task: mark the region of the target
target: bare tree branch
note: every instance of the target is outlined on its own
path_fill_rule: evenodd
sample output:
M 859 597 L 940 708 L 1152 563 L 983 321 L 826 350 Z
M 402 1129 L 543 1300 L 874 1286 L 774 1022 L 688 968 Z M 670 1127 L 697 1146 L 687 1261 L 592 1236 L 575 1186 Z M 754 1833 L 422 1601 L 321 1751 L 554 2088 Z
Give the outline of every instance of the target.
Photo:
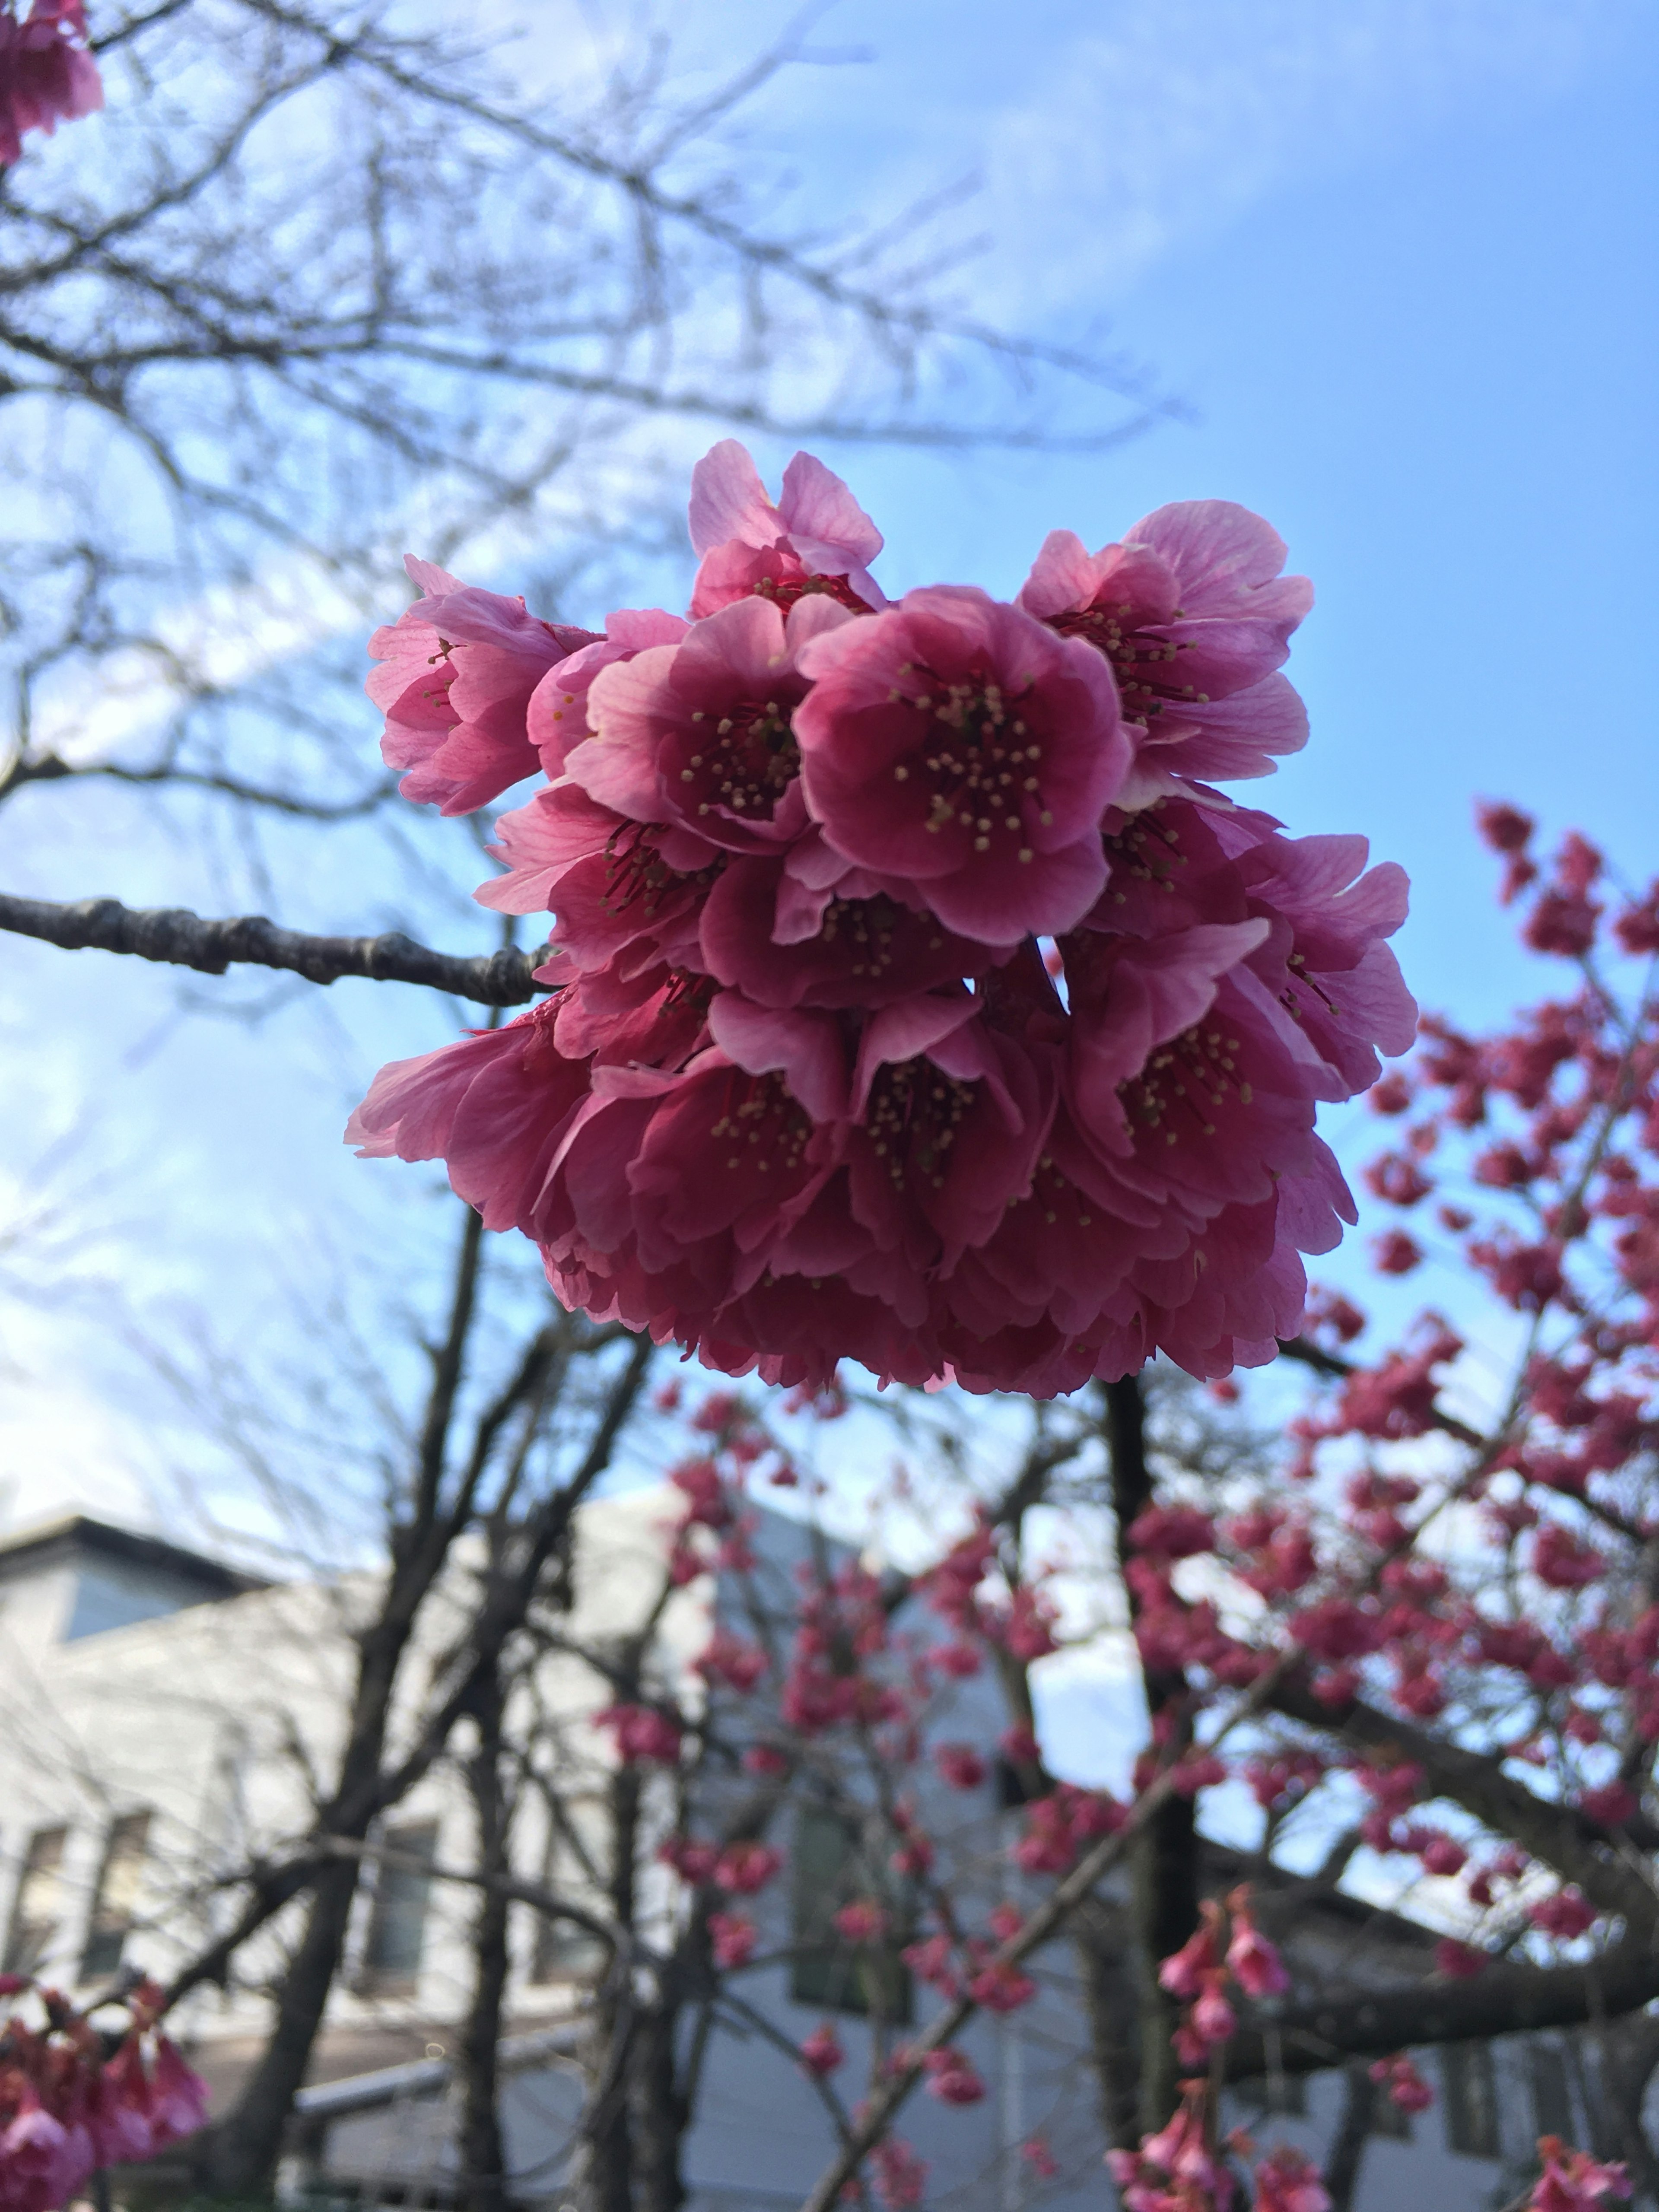
M 184 909 L 133 910 L 108 897 L 60 905 L 0 893 L 0 928 L 70 950 L 97 949 L 220 975 L 240 963 L 293 972 L 318 985 L 351 976 L 421 985 L 486 1005 L 505 1006 L 526 1003 L 551 987 L 537 983 L 533 973 L 552 950 L 546 945 L 530 951 L 505 948 L 488 956 L 454 956 L 422 946 L 398 931 L 368 938 L 330 937 L 290 931 L 258 915 L 208 921 Z

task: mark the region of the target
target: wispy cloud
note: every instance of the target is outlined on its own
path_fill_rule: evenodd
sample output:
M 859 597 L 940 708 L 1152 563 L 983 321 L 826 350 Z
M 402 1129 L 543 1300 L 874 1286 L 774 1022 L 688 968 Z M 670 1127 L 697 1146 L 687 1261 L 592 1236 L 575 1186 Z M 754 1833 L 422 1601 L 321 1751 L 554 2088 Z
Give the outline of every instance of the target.
M 984 185 L 973 212 L 990 245 L 975 271 L 975 291 L 1011 317 L 1109 301 L 1175 248 L 1215 233 L 1280 185 L 1337 172 L 1455 117 L 1474 120 L 1534 102 L 1571 79 L 1636 19 L 1634 0 L 1118 0 L 1073 30 L 1081 11 L 1038 3 L 1024 36 L 1012 42 L 984 9 L 977 27 L 951 10 L 968 52 L 940 65 L 935 8 L 922 7 L 897 30 L 878 30 L 878 64 L 865 79 L 864 148 L 881 147 L 916 180 L 950 164 L 977 167 Z M 872 197 L 896 196 L 881 161 L 871 173 Z M 796 87 L 803 108 L 824 94 L 823 81 Z M 884 132 L 887 112 L 903 107 L 907 128 Z M 867 9 L 854 5 L 844 19 L 860 27 Z

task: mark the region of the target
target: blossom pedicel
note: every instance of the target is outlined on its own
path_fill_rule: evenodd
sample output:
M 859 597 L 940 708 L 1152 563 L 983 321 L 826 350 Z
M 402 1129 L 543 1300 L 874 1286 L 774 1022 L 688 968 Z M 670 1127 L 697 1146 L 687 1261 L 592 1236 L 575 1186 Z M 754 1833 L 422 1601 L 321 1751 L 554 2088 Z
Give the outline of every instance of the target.
M 423 598 L 373 641 L 386 752 L 410 796 L 466 812 L 537 772 L 541 787 L 501 821 L 487 907 L 552 916 L 547 998 L 507 1025 L 382 1070 L 347 1132 L 366 1155 L 445 1159 L 453 1187 L 495 1227 L 529 1234 L 566 1304 L 678 1343 L 719 1370 L 817 1388 L 848 1357 L 887 1379 L 1047 1395 L 1133 1371 L 1158 1350 L 1206 1378 L 1267 1360 L 1303 1312 L 1302 1254 L 1330 1249 L 1355 1211 L 1314 1115 L 1365 1088 L 1414 1036 L 1415 1008 L 1385 943 L 1406 914 L 1405 877 L 1352 836 L 1295 839 L 1206 780 L 1259 775 L 1306 740 L 1306 715 L 1279 665 L 1312 596 L 1261 520 L 1220 501 L 1166 507 L 1097 554 L 1056 532 L 1012 605 L 968 586 L 928 586 L 890 605 L 867 572 L 883 541 L 839 478 L 799 454 L 774 505 L 742 447 L 722 442 L 695 470 L 690 517 L 700 564 L 689 622 L 657 610 L 613 613 L 601 635 L 540 622 L 512 601 L 411 561 Z

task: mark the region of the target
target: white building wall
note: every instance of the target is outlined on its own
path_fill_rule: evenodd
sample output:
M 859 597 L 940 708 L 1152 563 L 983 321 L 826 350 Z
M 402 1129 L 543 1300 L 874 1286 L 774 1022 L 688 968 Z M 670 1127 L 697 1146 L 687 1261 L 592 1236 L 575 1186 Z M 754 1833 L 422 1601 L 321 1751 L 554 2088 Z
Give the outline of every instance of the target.
M 302 1835 L 310 1802 L 305 1770 L 326 1772 L 337 1753 L 354 1658 L 349 1632 L 374 1595 L 368 1582 L 279 1587 L 66 1638 L 82 1585 L 61 1564 L 6 1588 L 0 1645 L 12 1693 L 0 1702 L 0 1917 L 8 1925 L 29 1837 L 47 1826 L 67 1826 L 64 1918 L 46 1971 L 73 1988 L 110 1821 L 142 1807 L 152 1811 L 149 1881 L 128 1956 L 164 1978 L 230 1910 L 210 1888 L 210 1877 Z M 957 2111 L 916 2094 L 900 2126 L 933 2166 L 927 2204 L 969 2212 L 1095 2212 L 1108 2202 L 1081 2002 L 1063 1942 L 1038 1960 L 1039 2001 L 1007 2021 L 978 2020 L 962 2041 L 991 2092 L 981 2105 Z M 795 2205 L 834 2148 L 823 2105 L 785 2052 L 732 2012 L 713 2041 L 686 2160 L 699 2212 L 757 2212 Z M 330 2047 L 356 2050 L 382 2033 L 400 2055 L 447 2059 L 449 2030 L 468 1998 L 473 1892 L 434 1883 L 418 1973 L 404 1989 L 371 1989 L 349 1973 L 330 2003 Z M 642 1620 L 659 1589 L 665 1530 L 679 1500 L 665 1488 L 591 1504 L 579 1520 L 572 1642 L 624 1632 Z M 445 2092 L 427 2080 L 386 2108 L 335 2121 L 328 2130 L 328 2167 L 364 2186 L 442 2191 L 453 2116 Z M 1369 2145 L 1356 2212 L 1478 2212 L 1492 2200 L 1497 2166 L 1449 2151 L 1439 2108 L 1415 2120 L 1413 2142 Z M 504 2103 L 510 2152 L 524 2196 L 556 2203 L 580 2087 L 569 2065 L 544 2061 L 511 2071 Z M 176 2022 L 203 2065 L 256 2048 L 267 2013 L 244 1985 L 273 1964 L 289 1928 L 278 1923 L 247 1951 L 238 1989 L 196 1991 Z M 988 1790 L 966 1796 L 945 1790 L 924 1766 L 915 1782 L 930 1828 L 955 1834 L 988 1905 L 1006 1891 L 1011 1826 Z M 611 1698 L 603 1680 L 577 1659 L 553 1656 L 535 1685 L 541 1723 L 596 1762 L 609 1755 L 584 1718 Z M 439 1862 L 467 1863 L 470 1811 L 453 1775 L 438 1769 L 396 1808 L 392 1826 L 437 1825 Z M 529 1979 L 534 1922 L 515 1913 L 513 2028 L 520 2034 L 571 2016 L 576 1986 Z M 930 1724 L 936 1738 L 993 1744 L 1003 1722 L 993 1686 L 983 1677 L 953 1686 Z M 393 1730 L 407 1731 L 431 1661 L 461 1620 L 463 1553 L 445 1599 L 425 1619 Z M 661 1624 L 662 1664 L 678 1680 L 708 1635 L 710 1583 L 678 1593 Z M 733 1986 L 793 2045 L 823 2015 L 790 1999 L 786 1966 L 743 1975 Z M 1312 2082 L 1308 2118 L 1273 2120 L 1259 2130 L 1262 2147 L 1288 2139 L 1316 2155 L 1334 2130 L 1342 2086 L 1328 2075 Z M 1506 2153 L 1523 2155 L 1531 2118 L 1518 2057 L 1500 2053 Z M 856 2017 L 836 2021 L 848 2057 L 836 2086 L 855 2103 L 869 2065 L 869 2031 Z M 805 1542 L 795 1524 L 769 1515 L 758 1543 L 775 1574 L 787 1575 Z M 787 1878 L 749 1903 L 771 1948 L 789 1941 Z M 1018 2153 L 1030 2133 L 1042 2133 L 1062 2172 L 1043 2185 Z M 524 1873 L 539 1878 L 544 1836 L 533 1817 L 520 1836 Z M 359 1958 L 374 1901 L 366 1888 L 353 1927 Z M 141 1577 L 126 1574 L 125 1602 L 146 1603 Z M 658 1900 L 671 1913 L 675 1885 L 663 1875 Z M 917 1990 L 919 2021 L 931 2015 L 930 1993 Z

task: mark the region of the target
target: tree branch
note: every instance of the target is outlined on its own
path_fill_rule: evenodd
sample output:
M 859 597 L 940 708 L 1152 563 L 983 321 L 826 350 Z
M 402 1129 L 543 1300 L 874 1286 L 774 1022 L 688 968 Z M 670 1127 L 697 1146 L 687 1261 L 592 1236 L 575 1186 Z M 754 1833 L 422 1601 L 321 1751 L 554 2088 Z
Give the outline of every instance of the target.
M 66 950 L 97 949 L 222 975 L 232 963 L 289 971 L 322 986 L 347 976 L 423 985 L 483 1004 L 504 1006 L 526 1003 L 551 987 L 537 983 L 533 975 L 551 951 L 545 945 L 529 951 L 505 948 L 488 956 L 455 956 L 422 946 L 398 931 L 362 939 L 316 935 L 286 929 L 259 915 L 206 921 L 185 909 L 131 910 L 111 897 L 59 904 L 0 893 L 0 929 L 40 939 Z
M 1226 2047 L 1224 2063 L 1227 2079 L 1249 2079 L 1264 2075 L 1278 2059 L 1291 2075 L 1322 2070 L 1345 2057 L 1385 2056 L 1409 2046 L 1461 2042 L 1530 2031 L 1579 2026 L 1596 2017 L 1633 2012 L 1659 1996 L 1659 1954 L 1644 1935 L 1632 1935 L 1591 1962 L 1547 1968 L 1496 1963 L 1471 1980 L 1414 1983 L 1289 2007 L 1275 2013 L 1270 2027 L 1280 2051 L 1270 2054 L 1268 2027 L 1254 2024 L 1243 2027 Z
M 1602 1911 L 1622 1914 L 1636 1927 L 1652 1931 L 1659 1925 L 1659 1897 L 1618 1852 L 1618 1835 L 1577 1807 L 1539 1797 L 1504 1771 L 1501 1756 L 1468 1749 L 1400 1717 L 1390 1716 L 1356 1698 L 1332 1709 L 1314 1697 L 1304 1676 L 1287 1672 L 1277 1682 L 1269 1702 L 1281 1714 L 1315 1732 L 1338 1735 L 1352 1744 L 1422 1766 L 1431 1795 L 1450 1798 L 1495 1833 L 1511 1838 L 1535 1857 L 1577 1883 Z M 1658 1840 L 1652 1825 L 1638 1814 L 1621 1831 L 1641 1849 L 1651 1850 Z

